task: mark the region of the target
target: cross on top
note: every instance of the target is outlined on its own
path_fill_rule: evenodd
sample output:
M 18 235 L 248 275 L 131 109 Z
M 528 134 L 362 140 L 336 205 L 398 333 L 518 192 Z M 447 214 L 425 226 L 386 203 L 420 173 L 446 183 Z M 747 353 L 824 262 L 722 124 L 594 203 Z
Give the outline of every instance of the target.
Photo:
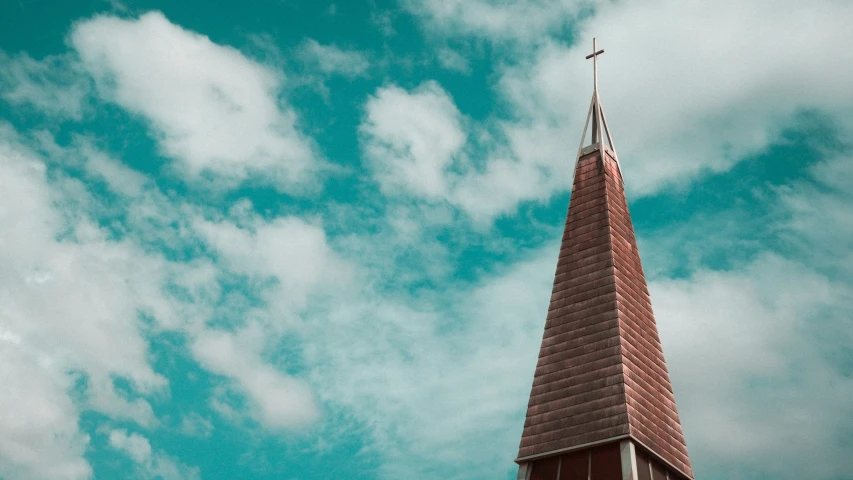
M 593 58 L 594 68 L 594 91 L 598 92 L 597 91 L 597 87 L 598 83 L 597 80 L 598 76 L 597 74 L 598 70 L 597 69 L 597 56 L 604 53 L 604 49 L 597 50 L 596 38 L 594 36 L 593 43 L 593 53 L 584 57 L 587 59 Z

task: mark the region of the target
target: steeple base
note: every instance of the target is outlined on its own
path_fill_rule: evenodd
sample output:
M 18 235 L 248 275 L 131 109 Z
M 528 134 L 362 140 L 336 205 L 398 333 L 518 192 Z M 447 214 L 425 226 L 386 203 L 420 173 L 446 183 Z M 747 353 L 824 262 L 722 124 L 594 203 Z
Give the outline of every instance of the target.
M 692 480 L 688 476 L 652 453 L 630 438 L 616 439 L 595 445 L 583 447 L 571 451 L 556 453 L 524 461 L 518 460 L 519 468 L 517 480 Z

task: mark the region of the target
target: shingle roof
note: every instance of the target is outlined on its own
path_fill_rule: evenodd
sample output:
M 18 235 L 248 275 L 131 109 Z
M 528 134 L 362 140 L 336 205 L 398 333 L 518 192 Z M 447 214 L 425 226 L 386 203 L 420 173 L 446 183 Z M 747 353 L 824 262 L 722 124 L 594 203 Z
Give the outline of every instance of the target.
M 519 460 L 539 456 L 613 438 L 629 436 L 689 477 L 693 476 L 644 276 L 618 164 L 612 152 L 598 149 L 579 158 L 542 342 L 518 456 Z

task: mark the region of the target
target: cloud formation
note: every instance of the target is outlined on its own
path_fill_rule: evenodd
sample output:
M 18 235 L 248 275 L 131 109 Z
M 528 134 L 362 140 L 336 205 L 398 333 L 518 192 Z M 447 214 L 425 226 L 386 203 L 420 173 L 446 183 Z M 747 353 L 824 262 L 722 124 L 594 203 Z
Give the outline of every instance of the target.
M 260 179 L 286 191 L 298 189 L 301 183 L 313 181 L 320 161 L 312 140 L 298 130 L 296 113 L 279 99 L 284 75 L 246 57 L 236 49 L 214 43 L 207 37 L 172 24 L 160 12 L 152 12 L 132 21 L 103 15 L 77 24 L 71 34 L 71 43 L 78 53 L 86 70 L 94 77 L 101 95 L 149 121 L 163 154 L 178 161 L 178 169 L 194 181 L 211 174 L 214 180 L 230 188 L 248 178 Z
M 578 43 L 568 46 L 558 40 L 554 30 L 562 21 L 555 11 L 579 14 L 591 5 L 582 2 L 532 1 L 509 5 L 496 2 L 413 2 L 409 6 L 421 14 L 424 25 L 442 37 L 462 33 L 479 36 L 497 44 L 525 40 L 511 48 L 499 49 L 509 57 L 497 67 L 495 89 L 510 111 L 482 123 L 457 121 L 464 116 L 450 100 L 439 119 L 455 130 L 452 138 L 465 138 L 468 143 L 453 150 L 456 157 L 469 156 L 468 162 L 479 167 L 457 171 L 455 182 L 466 187 L 444 193 L 449 202 L 477 215 L 489 217 L 514 209 L 519 202 L 544 199 L 569 187 L 571 162 L 576 153 L 592 87 L 591 65 L 584 59 L 596 35 L 606 51 L 600 65 L 600 89 L 605 110 L 620 156 L 631 196 L 653 195 L 665 188 L 684 187 L 702 176 L 726 170 L 769 146 L 802 110 L 816 109 L 827 114 L 847 132 L 853 132 L 853 98 L 847 85 L 853 83 L 853 69 L 836 67 L 853 64 L 853 51 L 844 47 L 851 42 L 842 20 L 853 15 L 850 4 L 828 1 L 816 5 L 790 2 L 769 11 L 763 4 L 734 2 L 697 6 L 670 0 L 647 2 L 603 2 L 594 4 L 594 15 L 581 18 L 575 27 Z M 423 155 L 440 171 L 447 164 L 445 144 L 437 143 Z M 374 98 L 391 101 L 384 88 Z M 503 199 L 504 204 L 485 207 L 495 198 Z M 412 195 L 425 195 L 423 189 L 412 188 Z
M 837 419 L 853 416 L 853 408 L 847 400 L 853 395 L 853 380 L 825 357 L 827 336 L 840 336 L 850 342 L 849 322 L 853 292 L 846 284 L 835 282 L 797 262 L 774 255 L 763 255 L 745 268 L 730 272 L 702 270 L 683 280 L 657 280 L 650 285 L 662 338 L 671 370 L 690 451 L 701 453 L 703 469 L 708 470 L 715 464 L 734 478 L 750 478 L 745 473 L 723 466 L 733 464 L 763 469 L 781 478 L 832 477 L 843 475 L 853 467 L 848 455 L 849 444 L 838 439 L 849 438 L 852 430 Z
M 359 128 L 364 163 L 383 193 L 376 207 L 359 205 L 286 204 L 277 215 L 244 199 L 222 208 L 202 199 L 159 190 L 157 182 L 80 136 L 61 148 L 43 131 L 25 139 L 0 126 L 0 185 L 7 197 L 0 208 L 0 375 L 10 388 L 0 389 L 0 478 L 89 478 L 90 435 L 104 435 L 111 451 L 132 460 L 139 478 L 192 478 L 199 473 L 161 450 L 156 439 L 165 427 L 215 443 L 222 431 L 279 440 L 296 431 L 322 431 L 322 441 L 356 435 L 362 454 L 378 456 L 383 478 L 490 478 L 511 473 L 554 269 L 557 245 L 547 242 L 522 251 L 520 236 L 542 238 L 543 226 L 512 218 L 514 232 L 473 230 L 458 211 L 485 226 L 524 202 L 544 201 L 567 188 L 590 83 L 585 44 L 568 46 L 555 39 L 587 5 L 560 1 L 497 2 L 452 0 L 411 7 L 425 16 L 431 35 L 477 35 L 499 44 L 492 85 L 506 111 L 476 120 L 458 107 L 450 87 L 427 80 L 416 87 L 397 77 L 352 102 L 365 107 Z M 792 251 L 769 248 L 725 271 L 693 263 L 678 280 L 652 274 L 653 299 L 691 451 L 735 479 L 748 476 L 725 462 L 801 478 L 842 476 L 852 467 L 846 449 L 851 430 L 836 419 L 851 417 L 850 326 L 853 271 L 851 165 L 848 156 L 837 155 L 809 171 L 809 178 L 762 194 L 778 207 L 772 228 Z M 818 108 L 849 133 L 849 70 L 825 68 L 832 57 L 843 64 L 852 58 L 825 32 L 845 32 L 849 5 L 822 2 L 818 8 L 785 3 L 753 25 L 757 7 L 724 2 L 712 10 L 659 0 L 649 3 L 603 3 L 579 24 L 578 37 L 601 31 L 607 53 L 602 64 L 602 95 L 633 195 L 650 195 L 726 169 L 770 143 L 799 108 Z M 230 187 L 261 176 L 281 190 L 297 190 L 315 178 L 319 162 L 315 147 L 281 96 L 285 74 L 152 13 L 131 21 L 105 15 L 76 24 L 69 39 L 83 67 L 52 58 L 7 57 L 3 98 L 12 105 L 28 104 L 67 119 L 85 118 L 87 90 L 62 89 L 64 72 L 95 77 L 98 95 L 145 120 L 161 149 L 193 183 L 205 179 Z M 170 381 L 156 366 L 149 342 L 164 331 L 182 339 L 176 353 L 190 365 L 184 373 L 204 377 L 211 389 L 197 391 L 208 411 L 159 412 L 156 398 L 169 395 Z M 291 52 L 324 74 L 353 78 L 367 74 L 367 55 L 307 39 Z M 465 58 L 440 47 L 436 55 L 446 68 L 471 69 Z M 80 416 L 92 410 L 105 417 L 96 431 L 85 431 Z M 679 236 L 671 228 L 646 238 Z M 738 221 L 728 215 L 713 226 Z
M 109 235 L 79 211 L 69 211 L 56 206 L 85 203 L 88 199 L 75 181 L 66 178 L 49 185 L 41 158 L 18 142 L 16 133 L 5 127 L 0 144 L 0 181 L 10 196 L 0 207 L 0 241 L 4 245 L 0 260 L 3 265 L 0 323 L 6 382 L 16 387 L 0 390 L 0 404 L 8 405 L 5 421 L 0 421 L 0 458 L 0 469 L 31 471 L 36 478 L 85 478 L 89 472 L 88 464 L 82 457 L 88 437 L 77 429 L 77 416 L 81 407 L 92 409 L 113 418 L 129 420 L 147 426 L 156 422 L 148 402 L 137 396 L 161 391 L 168 382 L 149 365 L 148 346 L 139 312 L 159 313 L 170 306 L 160 289 L 168 267 L 157 255 L 148 255 L 131 242 L 110 240 Z M 130 394 L 117 390 L 113 379 L 128 381 Z M 83 399 L 82 405 L 72 403 L 71 394 Z
M 284 219 L 267 226 L 258 221 L 252 227 L 257 236 L 230 223 L 207 223 L 196 208 L 171 202 L 142 175 L 81 140 L 69 148 L 45 143 L 46 159 L 24 143 L 31 142 L 4 125 L 0 139 L 0 181 L 11 197 L 0 206 L 3 275 L 1 279 L 0 344 L 3 376 L 10 388 L 0 390 L 0 405 L 6 405 L 0 419 L 0 474 L 14 478 L 88 478 L 92 471 L 84 456 L 90 437 L 78 427 L 81 412 L 97 411 L 109 419 L 151 428 L 160 424 L 148 399 L 168 392 L 169 381 L 154 369 L 148 335 L 172 331 L 188 339 L 190 356 L 204 369 L 227 378 L 237 393 L 247 398 L 261 427 L 276 430 L 306 425 L 319 417 L 311 389 L 303 382 L 281 372 L 262 355 L 290 329 L 298 328 L 298 316 L 316 290 L 328 286 L 329 271 L 325 266 L 334 254 L 323 244 L 323 230 L 298 219 Z M 273 277 L 279 288 L 268 299 L 270 310 L 253 311 L 248 301 L 222 302 L 220 281 L 234 271 L 266 281 Z M 122 213 L 123 223 L 120 236 L 93 221 L 93 215 L 116 215 L 116 210 L 78 179 L 61 173 L 48 177 L 46 163 L 65 163 L 88 179 L 105 183 Z M 203 257 L 175 263 L 148 249 L 151 245 L 179 249 L 201 239 L 223 254 L 222 266 L 214 266 Z M 162 454 L 153 454 L 141 464 L 153 477 L 187 478 L 185 468 Z M 139 460 L 142 442 L 133 436 L 112 442 Z M 235 324 L 232 331 L 207 324 L 217 313 Z M 263 261 L 247 261 L 264 252 Z M 316 273 L 313 282 L 306 281 L 313 268 Z
M 3 67 L 0 71 L 0 96 L 6 101 L 15 105 L 30 105 L 42 112 L 57 116 L 78 120 L 82 118 L 91 86 L 89 80 L 79 71 L 79 67 L 72 55 L 50 56 L 40 61 L 33 59 L 26 52 L 11 57 L 0 49 L 0 63 Z
M 393 85 L 381 88 L 367 101 L 365 118 L 361 126 L 364 152 L 377 179 L 385 192 L 420 197 L 435 203 L 448 203 L 464 211 L 479 223 L 487 223 L 499 214 L 511 212 L 520 201 L 547 198 L 562 178 L 553 171 L 553 166 L 562 165 L 568 172 L 568 165 L 560 162 L 560 156 L 548 158 L 542 155 L 529 162 L 520 161 L 494 137 L 490 131 L 461 114 L 450 96 L 436 82 L 426 82 L 411 92 Z

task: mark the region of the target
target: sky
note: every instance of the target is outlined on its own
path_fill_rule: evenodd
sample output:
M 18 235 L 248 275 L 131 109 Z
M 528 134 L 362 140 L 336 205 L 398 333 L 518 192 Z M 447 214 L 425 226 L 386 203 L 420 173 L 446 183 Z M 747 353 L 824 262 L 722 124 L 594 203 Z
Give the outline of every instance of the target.
M 598 37 L 601 99 L 618 153 L 655 313 L 694 471 L 698 479 L 853 479 L 853 93 L 853 3 L 847 1 L 509 0 L 279 0 L 95 1 L 0 0 L 0 455 L 0 479 L 512 479 L 570 191 L 571 173 L 592 88 L 592 36 Z

